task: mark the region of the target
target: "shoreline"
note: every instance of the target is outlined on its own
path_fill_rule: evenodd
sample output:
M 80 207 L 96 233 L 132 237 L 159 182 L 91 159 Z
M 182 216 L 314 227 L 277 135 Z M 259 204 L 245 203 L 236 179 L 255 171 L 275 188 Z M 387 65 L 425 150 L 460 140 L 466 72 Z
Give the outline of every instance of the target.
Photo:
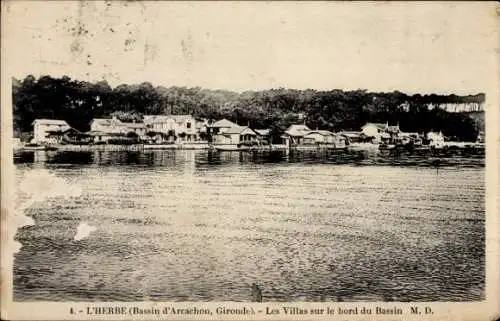
M 338 148 L 333 145 L 310 145 L 294 146 L 289 148 L 284 145 L 280 144 L 261 146 L 235 148 L 231 150 L 225 150 L 224 148 L 234 146 L 232 145 L 210 145 L 206 143 L 199 143 L 197 144 L 159 144 L 155 145 L 151 144 L 116 145 L 114 144 L 92 145 L 75 145 L 71 144 L 65 145 L 52 145 L 48 147 L 49 149 L 39 148 L 26 148 L 22 146 L 15 146 L 13 151 L 50 151 L 51 147 L 55 151 L 135 151 L 158 150 L 216 150 L 221 149 L 218 151 L 274 151 L 297 150 L 330 150 L 334 149 L 339 150 L 347 150 L 349 146 Z
M 183 144 L 160 144 L 156 145 L 150 144 L 144 144 L 122 145 L 114 144 L 92 145 L 76 145 L 72 144 L 64 145 L 54 145 L 48 146 L 48 149 L 40 148 L 27 148 L 23 146 L 13 146 L 14 152 L 45 151 L 136 151 L 159 150 L 216 150 L 220 152 L 250 152 L 255 151 L 259 152 L 270 151 L 324 151 L 328 150 L 347 151 L 370 151 L 374 152 L 379 151 L 403 150 L 414 151 L 431 151 L 442 152 L 457 150 L 466 150 L 485 151 L 485 145 L 480 143 L 458 142 L 449 142 L 440 147 L 428 146 L 421 146 L 414 149 L 407 149 L 404 146 L 400 147 L 382 148 L 378 144 L 362 143 L 358 144 L 356 143 L 341 147 L 337 147 L 333 144 L 317 145 L 301 145 L 289 147 L 282 144 L 278 144 L 262 146 L 244 147 L 238 148 L 232 145 L 210 145 L 207 143 Z

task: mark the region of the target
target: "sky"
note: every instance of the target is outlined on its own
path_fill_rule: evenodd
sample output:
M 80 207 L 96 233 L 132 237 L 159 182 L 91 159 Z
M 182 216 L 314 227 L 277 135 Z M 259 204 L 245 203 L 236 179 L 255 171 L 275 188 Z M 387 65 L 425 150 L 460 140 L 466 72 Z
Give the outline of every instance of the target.
M 287 88 L 324 90 L 333 89 L 383 91 L 398 90 L 409 93 L 473 94 L 486 91 L 496 79 L 493 70 L 497 67 L 494 53 L 497 46 L 495 3 L 467 2 L 398 2 L 392 3 L 380 2 L 209 2 L 69 1 L 11 1 L 3 3 L 2 38 L 6 47 L 8 71 L 12 77 L 22 78 L 29 74 L 59 76 L 67 75 L 74 79 L 92 81 L 106 80 L 112 86 L 124 83 L 131 84 L 149 81 L 154 85 L 199 87 L 241 91 L 283 87 Z

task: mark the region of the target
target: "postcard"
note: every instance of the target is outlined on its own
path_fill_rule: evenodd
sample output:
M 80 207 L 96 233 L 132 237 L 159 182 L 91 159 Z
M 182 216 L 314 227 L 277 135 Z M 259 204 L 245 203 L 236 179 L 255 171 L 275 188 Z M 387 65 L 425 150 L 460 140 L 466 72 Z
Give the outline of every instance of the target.
M 1 180 L 2 229 L 1 318 L 8 320 L 419 320 L 495 320 L 500 317 L 499 280 L 498 152 L 499 132 L 498 3 L 464 2 L 98 1 L 2 1 Z

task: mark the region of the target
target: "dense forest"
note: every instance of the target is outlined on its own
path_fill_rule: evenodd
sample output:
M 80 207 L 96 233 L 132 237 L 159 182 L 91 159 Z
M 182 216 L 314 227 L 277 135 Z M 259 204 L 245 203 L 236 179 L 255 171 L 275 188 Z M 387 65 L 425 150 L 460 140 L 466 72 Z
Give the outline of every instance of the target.
M 88 131 L 90 121 L 94 118 L 115 116 L 124 121 L 141 120 L 143 114 L 189 114 L 214 120 L 225 118 L 243 125 L 248 124 L 254 128 L 270 128 L 273 136 L 278 137 L 291 123 L 304 122 L 311 128 L 325 129 L 334 131 L 345 130 L 358 130 L 367 122 L 388 122 L 392 124 L 398 123 L 403 131 L 418 132 L 426 132 L 432 130 L 440 130 L 447 136 L 466 141 L 475 140 L 478 131 L 482 130 L 467 113 L 452 113 L 439 108 L 428 109 L 428 104 L 463 103 L 483 103 L 485 98 L 483 94 L 465 96 L 432 94 L 428 95 L 410 95 L 397 91 L 386 93 L 368 92 L 364 90 L 347 91 L 339 90 L 319 91 L 315 90 L 273 89 L 258 91 L 235 92 L 224 90 L 211 90 L 198 88 L 152 86 L 148 81 L 137 85 L 122 84 L 112 89 L 105 80 L 95 83 L 73 80 L 69 77 L 55 78 L 45 75 L 37 79 L 31 75 L 22 80 L 13 79 L 13 113 L 15 134 L 32 131 L 31 122 L 37 118 L 64 119 L 73 127 L 83 131 Z

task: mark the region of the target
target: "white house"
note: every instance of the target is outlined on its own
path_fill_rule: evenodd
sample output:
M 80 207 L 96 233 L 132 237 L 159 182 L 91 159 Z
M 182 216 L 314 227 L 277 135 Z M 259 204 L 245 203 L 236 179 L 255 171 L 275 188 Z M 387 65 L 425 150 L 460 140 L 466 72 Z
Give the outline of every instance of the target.
M 332 132 L 325 130 L 314 130 L 306 133 L 303 137 L 303 143 L 306 144 L 333 144 L 334 140 L 334 135 Z
M 389 128 L 388 123 L 382 124 L 384 123 L 366 123 L 361 129 L 363 134 L 368 137 L 372 137 L 374 142 L 380 142 L 382 137 L 382 134 L 386 132 Z
M 122 122 L 118 119 L 114 117 L 110 119 L 105 119 L 97 118 L 92 120 L 90 125 L 91 129 L 91 131 L 95 132 L 112 133 L 123 133 L 124 129 L 126 129 L 122 126 Z
M 194 141 L 201 140 L 200 133 L 204 132 L 208 122 L 204 119 L 197 119 L 191 115 L 145 115 L 143 119 L 148 131 L 159 133 L 161 133 L 174 139 L 185 142 Z
M 342 131 L 336 134 L 342 135 L 349 143 L 357 143 L 365 141 L 365 136 L 362 132 L 352 131 Z
M 291 125 L 284 133 L 281 137 L 284 139 L 285 145 L 289 146 L 292 145 L 298 145 L 303 143 L 303 139 L 306 134 L 311 131 L 306 125 Z
M 32 122 L 33 128 L 33 138 L 32 142 L 37 143 L 55 143 L 55 140 L 49 136 L 54 133 L 59 132 L 63 132 L 71 128 L 66 121 L 62 120 L 42 119 L 37 119 Z
M 226 119 L 222 119 L 217 121 L 212 124 L 208 125 L 208 129 L 212 135 L 217 135 L 217 134 L 226 132 L 229 128 L 239 127 L 239 125 Z
M 303 140 L 303 144 L 326 144 L 335 146 L 337 148 L 342 148 L 346 147 L 346 143 L 347 139 L 343 135 L 339 133 L 335 133 L 325 130 L 313 130 L 304 135 Z
M 237 125 L 226 129 L 222 132 L 220 132 L 214 136 L 214 143 L 218 145 L 236 145 L 244 143 L 250 144 L 257 141 L 258 134 L 253 130 L 247 126 L 239 126 Z

